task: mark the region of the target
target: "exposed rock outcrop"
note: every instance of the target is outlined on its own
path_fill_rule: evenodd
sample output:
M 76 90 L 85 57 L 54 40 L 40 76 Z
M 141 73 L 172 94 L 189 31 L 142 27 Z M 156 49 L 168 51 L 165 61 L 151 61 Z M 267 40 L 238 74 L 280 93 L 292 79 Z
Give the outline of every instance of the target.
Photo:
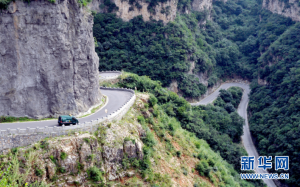
M 178 88 L 178 84 L 176 79 L 173 79 L 169 87 L 168 86 L 168 90 L 169 90 L 178 94 L 179 90 Z
M 290 0 L 287 2 L 286 3 L 282 0 L 263 0 L 263 8 L 264 8 L 271 11 L 271 12 L 285 16 L 290 18 L 295 21 L 300 21 L 300 10 L 299 1 L 295 0 Z
M 17 117 L 26 115 L 38 118 L 52 116 L 56 116 L 59 114 L 71 114 L 75 115 L 86 111 L 91 107 L 101 102 L 101 96 L 99 88 L 98 71 L 99 59 L 95 51 L 94 41 L 92 31 L 93 17 L 88 9 L 80 7 L 76 0 L 58 0 L 53 4 L 48 1 L 39 0 L 28 3 L 21 1 L 17 1 L 13 2 L 9 5 L 8 10 L 2 11 L 0 21 L 0 115 Z
M 165 3 L 161 3 L 159 2 L 157 6 L 154 7 L 154 13 L 149 12 L 148 9 L 149 3 L 148 3 L 144 0 L 139 0 L 137 1 L 140 6 L 142 6 L 138 8 L 135 3 L 134 5 L 129 4 L 129 0 L 111 0 L 111 2 L 115 3 L 118 8 L 118 11 L 116 11 L 116 15 L 125 21 L 128 21 L 132 19 L 137 16 L 143 16 L 143 20 L 145 21 L 149 21 L 151 16 L 156 21 L 162 20 L 165 24 L 169 22 L 174 20 L 176 16 L 177 6 L 177 1 L 175 0 L 169 0 Z M 99 13 L 105 12 L 107 10 L 99 8 L 101 5 L 104 6 L 102 0 L 93 0 L 89 5 L 90 9 Z
M 141 0 L 137 2 L 142 6 L 139 10 L 136 6 L 129 5 L 129 1 L 119 0 L 112 0 L 116 5 L 119 9 L 116 13 L 118 17 L 122 18 L 123 20 L 128 21 L 132 19 L 137 16 L 142 15 L 144 21 L 149 21 L 151 16 L 153 19 L 158 21 L 161 20 L 165 23 L 167 23 L 174 20 L 176 16 L 177 5 L 177 1 L 175 0 L 170 0 L 165 3 L 158 3 L 158 6 L 155 6 L 155 14 L 150 13 L 148 10 L 149 2 L 148 4 L 145 0 Z M 162 10 L 164 9 L 165 11 Z M 164 12 L 166 13 L 161 13 Z
M 194 0 L 192 3 L 192 8 L 194 11 L 198 11 L 211 10 L 212 8 L 212 0 Z

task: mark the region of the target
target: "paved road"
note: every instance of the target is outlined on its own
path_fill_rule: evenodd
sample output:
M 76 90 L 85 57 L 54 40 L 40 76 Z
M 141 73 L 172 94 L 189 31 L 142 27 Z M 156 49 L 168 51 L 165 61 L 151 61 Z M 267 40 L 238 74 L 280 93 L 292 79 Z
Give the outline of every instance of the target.
M 101 89 L 101 93 L 107 96 L 108 98 L 108 102 L 105 107 L 104 107 L 100 110 L 97 112 L 89 116 L 83 118 L 79 118 L 80 123 L 98 119 L 99 118 L 104 117 L 112 113 L 118 109 L 123 105 L 131 98 L 132 95 L 133 94 L 127 91 L 123 91 L 109 90 Z M 26 129 L 26 127 L 32 127 L 30 128 L 38 127 L 42 127 L 46 126 L 50 127 L 58 125 L 57 120 L 50 120 L 46 121 L 27 122 L 11 123 L 0 123 L 0 130 L 6 130 L 7 128 L 14 129 L 20 128 L 21 129 Z M 105 113 L 104 109 L 107 109 L 107 114 Z
M 247 108 L 249 100 L 249 98 L 250 88 L 248 84 L 240 83 L 224 83 L 214 92 L 197 103 L 193 103 L 192 105 L 205 105 L 211 103 L 218 97 L 220 88 L 221 89 L 227 89 L 234 86 L 240 87 L 244 90 L 242 98 L 237 110 L 238 114 L 245 119 L 245 124 L 243 128 L 242 142 L 249 156 L 255 156 L 256 160 L 258 157 L 258 154 L 252 140 L 250 133 L 247 115 Z M 271 180 L 266 179 L 262 180 L 267 184 L 268 187 L 276 187 L 275 183 Z M 268 173 L 262 169 L 256 169 L 255 172 L 258 173 Z M 257 168 L 257 160 L 255 162 L 255 168 Z M 263 155 L 266 156 L 268 155 Z

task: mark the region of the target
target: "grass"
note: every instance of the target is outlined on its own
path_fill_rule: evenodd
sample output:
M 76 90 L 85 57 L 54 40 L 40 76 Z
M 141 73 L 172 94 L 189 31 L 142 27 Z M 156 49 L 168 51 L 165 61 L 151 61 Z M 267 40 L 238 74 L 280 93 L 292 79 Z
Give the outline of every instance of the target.
M 21 122 L 36 121 L 51 120 L 57 119 L 55 118 L 50 118 L 36 119 L 25 117 L 19 117 L 5 116 L 1 116 L 0 119 L 0 123 L 8 123 Z

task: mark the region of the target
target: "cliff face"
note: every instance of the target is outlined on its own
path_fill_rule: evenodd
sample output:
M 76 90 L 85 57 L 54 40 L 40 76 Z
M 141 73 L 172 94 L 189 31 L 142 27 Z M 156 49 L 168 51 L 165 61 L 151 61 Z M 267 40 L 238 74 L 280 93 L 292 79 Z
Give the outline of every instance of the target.
M 177 5 L 177 1 L 176 0 L 172 0 L 168 1 L 165 3 L 158 3 L 159 5 L 155 7 L 155 14 L 151 14 L 148 10 L 147 8 L 149 4 L 150 3 L 145 2 L 145 0 L 139 1 L 139 4 L 143 7 L 139 10 L 136 6 L 131 6 L 128 1 L 120 0 L 113 0 L 117 7 L 119 7 L 119 11 L 116 12 L 117 16 L 121 18 L 126 21 L 128 21 L 132 19 L 137 16 L 142 15 L 144 21 L 149 21 L 151 15 L 153 19 L 154 19 L 158 21 L 161 20 L 165 23 L 167 23 L 174 20 L 176 16 Z M 164 9 L 168 9 L 169 14 L 165 13 L 160 12 Z M 134 8 L 132 9 L 134 10 L 129 11 L 130 7 Z
M 211 10 L 212 8 L 212 0 L 194 0 L 192 4 L 192 8 L 195 12 L 196 11 Z
M 170 0 L 164 3 L 158 3 L 158 4 L 155 8 L 155 14 L 152 13 L 148 11 L 148 5 L 150 4 L 143 0 L 136 1 L 142 6 L 139 10 L 135 5 L 131 5 L 130 6 L 129 1 L 123 0 L 111 0 L 111 2 L 114 2 L 119 9 L 120 10 L 116 11 L 116 15 L 125 21 L 128 21 L 134 18 L 134 17 L 142 15 L 144 21 L 149 21 L 151 16 L 153 17 L 151 18 L 157 21 L 162 20 L 165 24 L 171 21 L 174 21 L 177 11 L 177 5 L 178 1 L 174 0 Z M 212 7 L 212 0 L 194 0 L 192 4 L 192 9 L 195 11 L 201 11 L 208 10 L 210 11 Z M 93 0 L 89 5 L 90 9 L 99 13 L 100 12 L 105 12 L 105 10 L 100 8 L 99 8 L 101 4 L 103 4 L 102 0 Z M 187 14 L 190 11 L 186 11 Z
M 300 9 L 299 2 L 295 0 L 289 0 L 289 2 L 287 3 L 282 2 L 284 1 L 278 0 L 263 0 L 263 8 L 264 8 L 271 11 L 271 12 L 285 16 L 290 18 L 295 21 L 300 21 Z
M 6 11 L 2 12 L 0 20 L 0 115 L 40 117 L 54 116 L 58 114 L 76 114 L 86 111 L 92 106 L 101 102 L 101 97 L 99 87 L 98 58 L 94 48 L 94 41 L 92 32 L 93 18 L 91 14 L 85 9 L 80 7 L 76 0 L 66 0 L 58 1 L 54 4 L 41 0 L 43 1 L 33 1 L 28 4 L 22 1 L 18 1 L 11 3 Z

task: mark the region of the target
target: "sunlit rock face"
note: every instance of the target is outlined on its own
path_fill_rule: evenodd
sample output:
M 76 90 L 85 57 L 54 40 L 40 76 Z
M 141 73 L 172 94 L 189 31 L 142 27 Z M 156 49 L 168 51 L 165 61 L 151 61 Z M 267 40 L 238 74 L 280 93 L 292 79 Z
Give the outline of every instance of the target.
M 298 0 L 290 0 L 287 2 L 286 3 L 282 0 L 263 0 L 263 8 L 264 8 L 271 11 L 271 12 L 282 15 L 286 17 L 290 17 L 292 20 L 300 22 L 300 5 Z
M 81 8 L 76 0 L 66 0 L 58 1 L 54 4 L 47 1 L 33 1 L 29 4 L 22 1 L 16 1 L 11 3 L 6 11 L 2 11 L 0 18 L 0 115 L 9 116 L 26 116 L 41 118 L 41 117 L 56 116 L 60 114 L 76 114 L 87 111 L 90 107 L 101 102 L 101 97 L 98 80 L 99 74 L 98 69 L 99 63 L 99 59 L 95 51 L 94 40 L 92 31 L 93 23 L 93 18 L 90 12 L 85 8 Z

